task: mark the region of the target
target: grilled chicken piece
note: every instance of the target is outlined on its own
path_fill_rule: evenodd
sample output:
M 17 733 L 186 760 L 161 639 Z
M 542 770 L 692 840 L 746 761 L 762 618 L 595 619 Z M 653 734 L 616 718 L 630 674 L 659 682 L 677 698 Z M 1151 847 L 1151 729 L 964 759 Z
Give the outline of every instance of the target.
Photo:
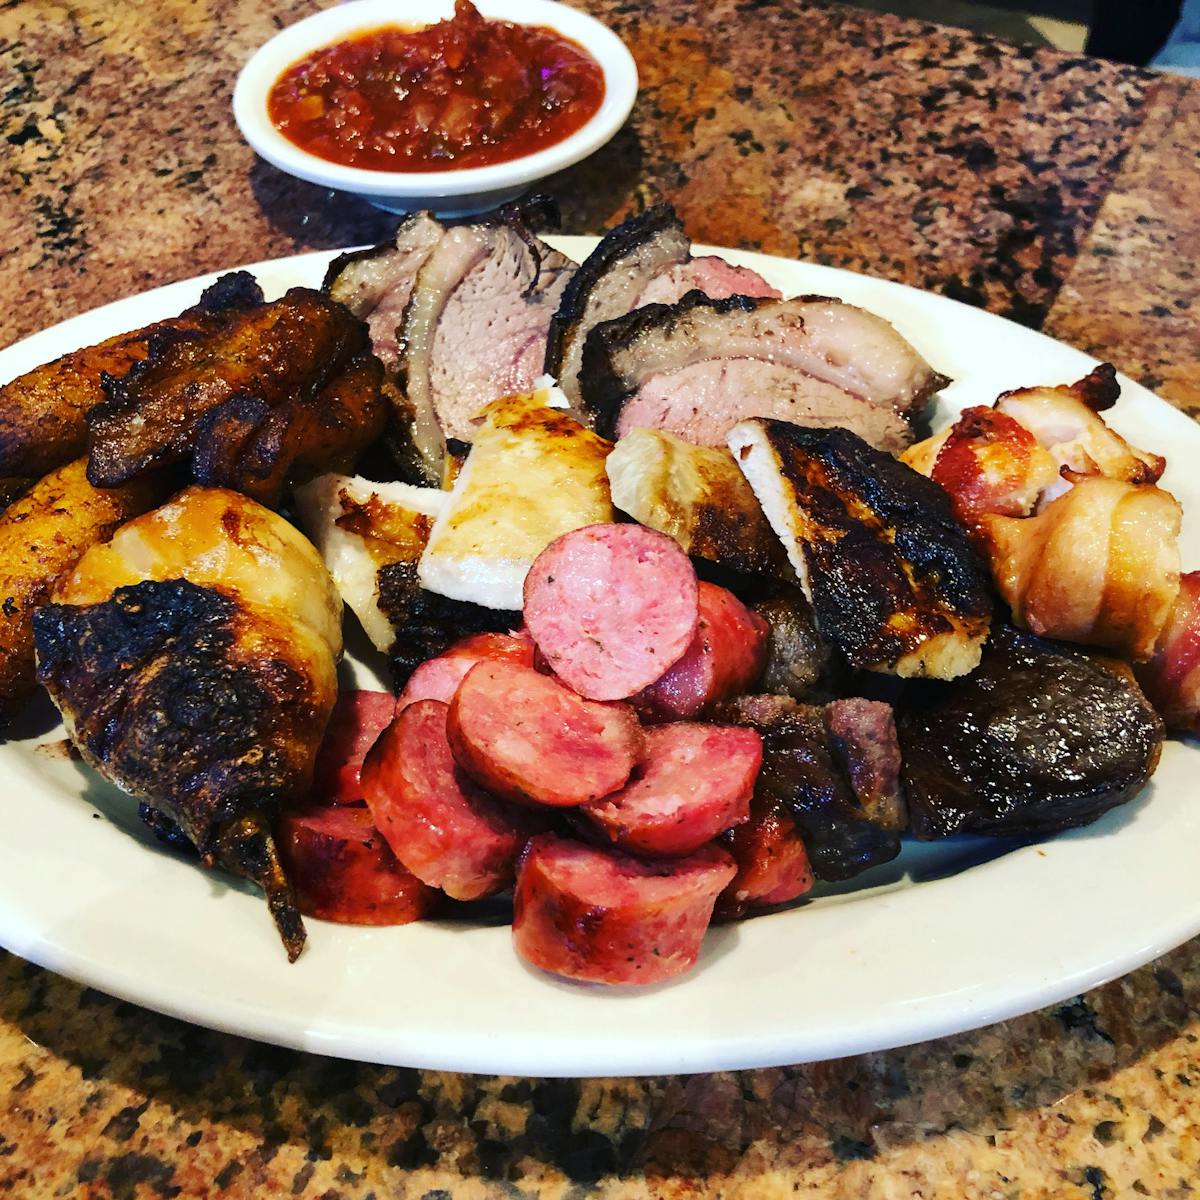
M 817 426 L 850 428 L 876 447 L 896 452 L 913 441 L 913 425 L 934 393 L 946 383 L 886 321 L 854 306 L 820 296 L 778 301 L 737 296 L 715 301 L 693 291 L 675 305 L 648 305 L 591 329 L 585 344 L 580 379 L 583 401 L 602 435 L 619 438 L 637 427 L 664 428 L 701 445 L 722 445 L 731 426 L 743 418 L 767 417 Z
M 614 520 L 605 463 L 612 446 L 557 407 L 548 407 L 558 398 L 552 388 L 499 400 L 488 407 L 448 501 L 434 525 L 418 569 L 424 588 L 446 597 L 502 611 L 522 608 L 524 579 L 535 558 L 557 537 L 579 527 Z
M 821 879 L 839 882 L 896 857 L 901 846 L 898 821 L 904 814 L 882 797 L 898 792 L 899 752 L 891 713 L 871 714 L 871 722 L 854 722 L 860 736 L 850 740 L 830 734 L 828 708 L 798 704 L 786 697 L 755 695 L 736 700 L 719 711 L 720 719 L 757 729 L 763 738 L 763 761 L 754 793 L 758 805 L 781 805 L 796 819 L 813 871 Z M 853 719 L 843 714 L 840 726 L 849 725 Z M 850 782 L 856 778 L 862 795 Z
M 626 314 L 638 305 L 638 297 L 657 275 L 689 260 L 690 241 L 672 207 L 660 203 L 612 228 L 582 263 L 562 293 L 560 304 L 549 325 L 544 370 L 556 379 L 577 415 L 584 411 L 579 379 L 584 343 L 589 332 L 598 324 Z
M 988 515 L 979 518 L 979 541 L 989 555 L 996 584 L 1019 626 L 1049 637 L 1109 648 L 1140 662 L 1151 657 L 1178 592 L 1180 572 L 1178 542 L 1182 513 L 1177 499 L 1159 488 L 1096 476 L 1079 478 L 1072 487 L 1033 516 L 1022 519 Z
M 1140 684 L 1170 729 L 1200 734 L 1200 570 L 1181 575 L 1180 589 L 1160 636 L 1153 659 L 1134 668 Z
M 82 458 L 48 473 L 0 515 L 0 724 L 11 718 L 36 685 L 33 616 L 36 609 L 47 601 L 55 584 L 91 546 L 108 538 L 124 521 L 151 508 L 164 496 L 161 481 L 148 477 L 109 491 L 95 488 L 86 480 L 86 459 Z
M 375 483 L 364 478 L 327 474 L 298 489 L 294 497 L 300 524 L 319 551 L 345 604 L 352 609 L 375 647 L 386 654 L 395 642 L 396 631 L 380 605 L 379 573 L 384 566 L 406 563 L 414 566 L 427 543 L 433 523 L 450 496 L 444 491 L 398 483 Z
M 398 370 L 413 417 L 413 441 L 429 466 L 431 481 L 441 477 L 446 438 L 471 442 L 477 416 L 485 406 L 500 397 L 530 390 L 539 376 L 549 323 L 575 267 L 572 261 L 536 238 L 526 221 L 542 209 L 502 210 L 501 219 L 449 228 L 425 260 L 416 277 L 398 335 L 400 351 Z
M 89 479 L 97 486 L 114 487 L 153 467 L 180 464 L 186 479 L 206 484 L 228 486 L 270 505 L 278 501 L 286 485 L 348 463 L 383 432 L 387 409 L 380 393 L 382 368 L 369 349 L 366 327 L 344 308 L 319 292 L 297 287 L 277 301 L 239 312 L 216 331 L 171 331 L 156 338 L 147 357 L 119 379 L 105 381 L 106 400 L 89 411 Z
M 153 344 L 170 331 L 195 331 L 219 327 L 229 315 L 262 302 L 262 294 L 254 278 L 244 271 L 227 274 L 205 290 L 199 302 L 178 317 L 107 339 L 95 346 L 73 351 L 0 387 L 0 476 L 39 477 L 84 453 L 87 442 L 86 412 L 104 399 L 102 384 L 105 376 L 119 377 L 151 353 Z
M 663 430 L 637 429 L 620 439 L 607 458 L 606 467 L 614 505 L 639 523 L 671 536 L 685 552 L 741 573 L 775 575 L 783 564 L 783 552 L 752 490 L 726 449 L 697 446 Z
M 1136 795 L 1149 779 L 1158 762 L 1164 735 L 1163 724 L 1138 688 L 1127 664 L 1087 654 L 1001 625 L 993 633 L 977 671 L 948 685 L 918 685 L 905 692 L 898 721 L 904 786 L 908 797 L 913 833 L 925 840 L 966 832 L 990 834 L 1040 834 L 1086 824 Z
M 820 634 L 841 651 L 852 667 L 911 677 L 955 678 L 975 668 L 988 632 L 992 608 L 987 571 L 955 517 L 944 490 L 846 430 L 805 428 L 777 421 L 751 419 L 730 430 L 729 445 L 784 547 L 814 610 Z
M 206 865 L 220 865 L 261 885 L 291 960 L 303 947 L 304 928 L 272 841 L 271 824 L 280 807 L 305 797 L 311 783 L 315 757 L 336 696 L 336 664 L 341 652 L 341 602 L 315 549 L 285 520 L 236 492 L 190 487 L 166 505 L 124 525 L 107 544 L 91 548 L 34 618 L 40 677 L 62 713 L 72 739 L 87 761 L 108 779 L 176 824 L 196 847 Z

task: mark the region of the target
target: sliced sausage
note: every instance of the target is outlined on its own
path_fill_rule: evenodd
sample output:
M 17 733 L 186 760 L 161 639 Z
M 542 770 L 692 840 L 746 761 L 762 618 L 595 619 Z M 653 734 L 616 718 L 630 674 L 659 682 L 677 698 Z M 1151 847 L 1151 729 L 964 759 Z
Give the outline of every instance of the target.
M 518 955 L 540 969 L 579 980 L 612 984 L 649 984 L 683 973 L 695 965 L 716 897 L 737 872 L 733 860 L 719 847 L 708 845 L 687 858 L 645 861 L 545 833 L 531 840 L 519 866 L 514 899 L 513 941 Z
M 725 834 L 720 841 L 729 850 L 737 864 L 737 873 L 718 898 L 715 912 L 719 918 L 741 917 L 749 910 L 786 903 L 806 893 L 813 886 L 814 878 L 803 840 L 792 816 L 777 800 L 756 798 L 752 803 L 749 820 Z
M 751 691 L 765 668 L 771 629 L 769 624 L 728 590 L 702 580 L 698 586 L 699 619 L 696 635 L 683 657 L 634 701 L 637 707 L 651 715 L 668 719 L 686 719 L 694 717 L 717 703 Z
M 503 891 L 511 884 L 516 857 L 532 831 L 525 813 L 511 812 L 471 783 L 458 769 L 451 754 L 446 732 L 448 705 L 426 699 L 408 706 L 384 733 L 365 759 L 362 775 L 365 797 L 375 823 L 400 861 L 420 879 L 459 900 L 470 900 Z
M 295 890 L 298 906 L 305 915 L 342 923 L 372 925 L 399 925 L 420 919 L 432 913 L 441 895 L 403 868 L 373 823 L 365 806 L 313 806 L 283 812 L 276 825 L 275 838 L 284 868 Z
M 512 661 L 525 666 L 533 666 L 534 650 L 532 641 L 524 631 L 513 634 L 489 633 L 474 634 L 458 642 L 442 654 L 421 664 L 410 677 L 396 703 L 396 714 L 400 713 L 410 704 L 423 699 L 435 699 L 449 704 L 467 672 L 478 662 L 486 660 Z
M 562 807 L 580 805 L 614 792 L 625 784 L 641 752 L 644 738 L 634 712 L 629 706 L 586 701 L 552 677 L 509 662 L 487 661 L 475 665 L 463 680 L 451 704 L 448 732 L 455 759 L 475 781 L 495 794 L 519 802 Z
M 673 856 L 689 854 L 724 831 L 748 819 L 750 800 L 762 758 L 761 736 L 747 728 L 675 722 L 645 731 L 645 749 L 632 778 L 621 790 L 581 809 L 622 849 L 641 854 Z
M 695 571 L 684 553 L 670 537 L 634 524 L 603 524 L 584 527 L 559 537 L 538 556 L 527 575 L 524 587 L 524 621 L 538 648 L 556 674 L 580 695 L 597 700 L 617 700 L 632 697 L 657 679 L 685 654 L 696 632 L 699 614 Z
M 360 779 L 360 772 L 364 756 L 393 718 L 396 701 L 391 693 L 362 690 L 352 690 L 339 693 L 316 760 L 313 789 L 316 799 L 322 803 L 351 804 L 362 801 L 363 795 Z

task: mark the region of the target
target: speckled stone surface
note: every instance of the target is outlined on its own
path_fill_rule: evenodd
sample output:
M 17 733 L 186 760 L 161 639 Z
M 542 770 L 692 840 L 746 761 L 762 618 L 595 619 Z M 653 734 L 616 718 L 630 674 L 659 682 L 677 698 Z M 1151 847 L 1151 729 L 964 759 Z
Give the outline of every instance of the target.
M 934 1200 L 1187 1197 L 1200 1185 L 1200 942 L 1074 1002 L 962 1037 L 810 1067 L 631 1081 L 497 1079 L 360 1066 L 255 1045 L 145 1013 L 3 955 L 0 973 L 0 1189 L 16 1197 L 322 1197 L 326 1200 L 721 1196 L 749 1200 L 791 1196 Z M 630 41 L 642 71 L 644 93 L 631 123 L 603 152 L 554 181 L 570 232 L 588 232 L 661 195 L 675 201 L 697 239 L 804 256 L 933 288 L 1043 328 L 1113 360 L 1192 412 L 1200 406 L 1200 344 L 1192 315 L 1200 241 L 1200 89 L 1131 70 L 798 0 L 587 0 Z M 367 207 L 290 179 L 254 159 L 234 129 L 227 106 L 238 63 L 273 29 L 317 4 L 240 5 L 233 0 L 0 0 L 0 344 L 97 304 L 161 283 L 239 262 L 382 237 L 390 221 Z

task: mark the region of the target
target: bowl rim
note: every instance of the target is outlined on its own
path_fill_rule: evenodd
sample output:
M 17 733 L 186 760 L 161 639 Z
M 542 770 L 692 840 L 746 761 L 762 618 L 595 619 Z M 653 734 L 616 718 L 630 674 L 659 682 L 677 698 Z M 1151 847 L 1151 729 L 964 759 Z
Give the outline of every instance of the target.
M 485 166 L 426 172 L 395 172 L 347 166 L 325 160 L 297 146 L 276 129 L 267 114 L 266 99 L 272 84 L 287 67 L 313 51 L 354 33 L 396 23 L 430 24 L 452 14 L 454 0 L 350 0 L 285 27 L 257 49 L 240 70 L 233 94 L 233 114 L 241 132 L 254 151 L 277 168 L 307 181 L 368 196 L 459 197 L 526 185 L 582 160 L 611 139 L 627 118 L 638 93 L 638 73 L 632 54 L 618 36 L 592 16 L 554 0 L 474 0 L 484 17 L 526 24 L 547 25 L 584 47 L 598 62 L 604 75 L 605 95 L 598 111 L 580 128 L 561 141 L 525 156 Z

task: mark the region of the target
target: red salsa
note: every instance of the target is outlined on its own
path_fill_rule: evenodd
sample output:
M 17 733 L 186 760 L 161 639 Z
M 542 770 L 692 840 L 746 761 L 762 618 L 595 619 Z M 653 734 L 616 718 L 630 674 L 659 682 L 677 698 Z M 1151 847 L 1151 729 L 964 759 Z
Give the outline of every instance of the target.
M 484 19 L 468 0 L 456 0 L 455 17 L 420 29 L 382 27 L 321 49 L 289 67 L 274 84 L 267 100 L 270 120 L 289 140 L 320 158 L 347 166 L 394 171 L 437 171 L 479 166 L 510 160 L 560 142 L 587 122 L 600 107 L 605 92 L 602 68 L 585 50 L 551 29 Z

